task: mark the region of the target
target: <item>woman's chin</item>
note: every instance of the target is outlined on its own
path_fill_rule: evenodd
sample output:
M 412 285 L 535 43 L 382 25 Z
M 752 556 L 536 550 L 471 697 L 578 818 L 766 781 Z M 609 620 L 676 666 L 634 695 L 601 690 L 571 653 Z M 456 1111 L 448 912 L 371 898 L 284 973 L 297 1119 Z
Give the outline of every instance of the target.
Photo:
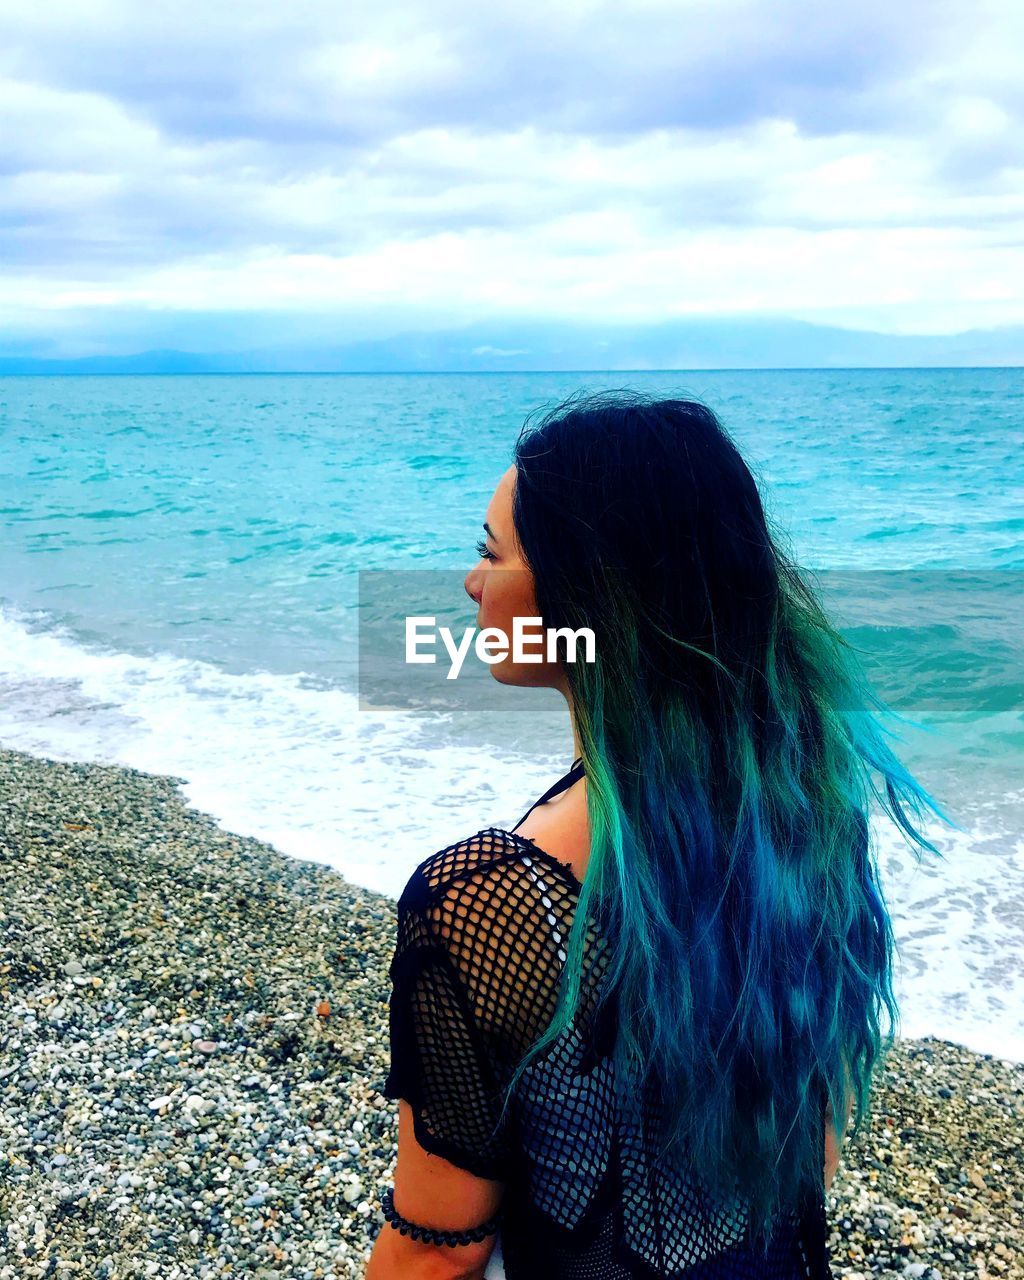
M 491 665 L 490 670 L 491 677 L 499 683 L 510 686 L 527 687 L 551 687 L 555 681 L 550 671 L 545 671 L 536 665 L 526 665 L 504 662 Z

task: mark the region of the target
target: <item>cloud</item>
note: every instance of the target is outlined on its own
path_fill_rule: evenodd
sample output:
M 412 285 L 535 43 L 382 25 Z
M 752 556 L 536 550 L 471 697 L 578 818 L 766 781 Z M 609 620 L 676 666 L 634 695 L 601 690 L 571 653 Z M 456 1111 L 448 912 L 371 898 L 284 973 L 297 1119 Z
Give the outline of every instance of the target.
M 891 105 L 912 102 L 912 78 L 933 59 L 953 57 L 976 30 L 975 16 L 950 0 L 864 1 L 841 9 L 804 0 L 642 0 L 632 3 L 500 0 L 471 9 L 464 1 L 308 3 L 277 7 L 263 0 L 243 8 L 227 3 L 66 5 L 58 2 L 43 15 L 11 7 L 7 61 L 17 75 L 59 87 L 104 94 L 131 106 L 169 136 L 192 139 L 246 139 L 293 145 L 368 146 L 412 129 L 473 127 L 485 133 L 528 125 L 554 132 L 621 136 L 653 127 L 735 128 L 773 115 L 791 119 L 804 134 L 829 133 L 885 121 Z
M 0 54 L 0 261 L 0 321 L 81 309 L 268 309 L 435 317 L 437 324 L 488 312 L 580 314 L 591 308 L 652 319 L 687 311 L 791 310 L 804 316 L 857 317 L 884 328 L 1024 319 L 1018 245 L 1024 217 L 1024 93 L 1013 52 L 1024 36 L 1016 7 L 986 0 L 968 10 L 945 0 L 824 6 L 804 0 L 635 0 L 619 3 L 412 3 L 186 4 L 57 1 L 42 11 L 0 2 L 6 35 Z

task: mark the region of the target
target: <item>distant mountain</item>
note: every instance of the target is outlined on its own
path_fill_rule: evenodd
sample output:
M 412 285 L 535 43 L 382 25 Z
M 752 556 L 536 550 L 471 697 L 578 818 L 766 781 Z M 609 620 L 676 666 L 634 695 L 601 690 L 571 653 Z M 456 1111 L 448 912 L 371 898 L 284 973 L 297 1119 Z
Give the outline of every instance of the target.
M 141 374 L 164 373 L 594 371 L 693 370 L 732 368 L 805 368 L 1021 366 L 1024 362 L 1024 326 L 965 331 L 954 335 L 895 335 L 825 326 L 779 317 L 737 318 L 682 318 L 653 325 L 491 321 L 438 332 L 404 332 L 388 338 L 333 346 L 283 345 L 252 350 L 195 353 L 173 349 L 58 359 L 0 353 L 0 374 Z

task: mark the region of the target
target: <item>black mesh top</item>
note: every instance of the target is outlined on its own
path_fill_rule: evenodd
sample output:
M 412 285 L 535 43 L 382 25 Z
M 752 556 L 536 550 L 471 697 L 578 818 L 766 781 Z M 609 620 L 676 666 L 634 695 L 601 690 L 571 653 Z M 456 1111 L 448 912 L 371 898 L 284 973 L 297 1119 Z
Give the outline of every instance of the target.
M 499 1246 L 506 1280 L 670 1280 L 830 1280 L 824 1193 L 779 1223 L 766 1259 L 745 1247 L 745 1212 L 741 1203 L 712 1202 L 696 1171 L 683 1182 L 659 1168 L 653 1135 L 659 1131 L 656 1109 L 620 1095 L 611 1062 L 615 1016 L 608 1007 L 595 1018 L 593 996 L 601 976 L 601 940 L 591 921 L 586 942 L 585 975 L 575 1027 L 528 1067 L 499 1128 L 501 1090 L 524 1052 L 552 1018 L 580 885 L 572 870 L 516 831 L 490 827 L 430 855 L 412 873 L 398 903 L 397 941 L 390 969 L 390 1068 L 383 1094 L 409 1102 L 419 1145 L 480 1177 L 501 1180 L 505 1186 Z M 576 765 L 535 803 L 543 803 L 582 776 L 582 764 Z

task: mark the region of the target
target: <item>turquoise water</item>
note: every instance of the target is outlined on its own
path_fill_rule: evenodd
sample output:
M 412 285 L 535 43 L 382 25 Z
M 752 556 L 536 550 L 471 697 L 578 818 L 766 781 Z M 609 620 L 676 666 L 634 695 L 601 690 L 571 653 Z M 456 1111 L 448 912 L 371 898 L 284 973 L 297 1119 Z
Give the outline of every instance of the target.
M 448 606 L 471 626 L 476 612 L 460 589 L 488 502 L 526 414 L 580 388 L 627 387 L 702 398 L 720 414 L 759 476 L 770 513 L 864 655 L 879 692 L 910 721 L 898 751 L 965 832 L 934 831 L 947 861 L 915 868 L 892 830 L 878 829 L 880 857 L 905 951 L 905 1030 L 932 1030 L 1024 1058 L 1024 851 L 1021 847 L 1024 720 L 1020 587 L 1024 568 L 1024 370 L 962 369 L 603 374 L 0 378 L 4 465 L 1 476 L 0 729 L 4 743 L 63 757 L 113 760 L 183 777 L 189 798 L 233 829 L 263 836 L 293 854 L 332 863 L 353 880 L 395 895 L 422 856 L 471 830 L 513 822 L 573 755 L 563 701 L 549 691 L 500 690 L 492 703 L 464 714 L 360 709 L 356 694 L 359 569 L 447 570 Z

